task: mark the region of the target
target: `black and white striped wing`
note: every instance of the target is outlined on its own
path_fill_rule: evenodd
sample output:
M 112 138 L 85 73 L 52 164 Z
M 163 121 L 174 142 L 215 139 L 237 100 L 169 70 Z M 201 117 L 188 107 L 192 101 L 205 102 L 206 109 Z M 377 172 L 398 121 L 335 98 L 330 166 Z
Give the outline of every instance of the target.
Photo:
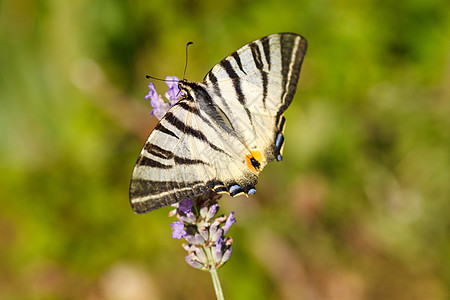
M 289 32 L 265 37 L 244 46 L 220 62 L 205 77 L 203 83 L 180 81 L 181 89 L 188 95 L 169 110 L 152 132 L 139 157 L 133 172 L 130 188 L 130 199 L 133 210 L 138 213 L 146 212 L 199 195 L 210 189 L 219 192 L 229 193 L 233 196 L 243 193 L 253 195 L 259 174 L 267 163 L 275 159 L 281 160 L 284 141 L 283 133 L 285 122 L 283 113 L 292 101 L 296 88 L 302 62 L 306 49 L 306 41 L 300 36 Z
M 236 131 L 240 133 L 248 148 L 252 150 L 256 149 L 262 153 L 261 169 L 269 162 L 275 160 L 281 160 L 284 141 L 283 133 L 285 124 L 285 120 L 283 114 L 292 101 L 295 93 L 303 59 L 306 52 L 307 44 L 305 39 L 299 35 L 291 33 L 282 33 L 268 36 L 255 41 L 244 46 L 220 62 L 205 76 L 204 81 L 213 97 L 214 105 L 218 107 L 228 116 Z
M 217 192 L 230 192 L 233 196 L 242 193 L 253 193 L 259 172 L 254 172 L 246 166 L 247 162 L 245 158 L 246 150 L 240 141 L 234 136 L 224 131 L 211 126 L 213 122 L 205 112 L 198 109 L 198 104 L 193 101 L 183 99 L 170 109 L 154 129 L 141 152 L 133 172 L 130 188 L 130 199 L 133 210 L 138 213 L 144 213 L 185 199 L 189 199 L 199 195 L 210 189 L 214 189 Z

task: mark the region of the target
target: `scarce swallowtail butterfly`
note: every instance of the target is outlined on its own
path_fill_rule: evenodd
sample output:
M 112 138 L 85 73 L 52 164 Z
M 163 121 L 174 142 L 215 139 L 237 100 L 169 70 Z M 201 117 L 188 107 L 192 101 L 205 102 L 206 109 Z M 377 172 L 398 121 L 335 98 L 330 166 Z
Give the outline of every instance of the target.
M 133 210 L 137 213 L 143 213 L 200 195 L 209 190 L 234 196 L 241 194 L 254 194 L 259 174 L 268 163 L 274 160 L 281 161 L 283 153 L 285 120 L 283 113 L 292 102 L 296 89 L 302 63 L 308 43 L 302 36 L 292 33 L 278 33 L 261 38 L 245 45 L 225 58 L 208 72 L 201 83 L 184 80 L 179 81 L 179 88 L 185 94 L 163 117 L 150 135 L 141 152 L 133 171 L 130 187 L 130 200 Z

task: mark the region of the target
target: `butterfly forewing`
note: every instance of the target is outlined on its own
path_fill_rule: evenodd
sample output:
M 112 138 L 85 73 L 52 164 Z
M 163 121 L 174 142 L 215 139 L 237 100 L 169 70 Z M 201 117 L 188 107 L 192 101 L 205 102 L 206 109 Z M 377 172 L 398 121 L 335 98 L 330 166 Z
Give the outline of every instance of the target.
M 306 40 L 297 34 L 281 33 L 268 36 L 247 44 L 227 57 L 209 71 L 205 77 L 203 83 L 180 81 L 180 85 L 187 96 L 170 109 L 153 131 L 141 152 L 133 172 L 130 188 L 130 199 L 133 210 L 138 213 L 146 212 L 199 195 L 210 189 L 219 192 L 229 193 L 233 196 L 239 194 L 254 194 L 258 176 L 266 164 L 275 159 L 280 160 L 284 143 L 283 133 L 285 124 L 283 113 L 292 101 L 296 89 L 303 57 L 306 51 Z

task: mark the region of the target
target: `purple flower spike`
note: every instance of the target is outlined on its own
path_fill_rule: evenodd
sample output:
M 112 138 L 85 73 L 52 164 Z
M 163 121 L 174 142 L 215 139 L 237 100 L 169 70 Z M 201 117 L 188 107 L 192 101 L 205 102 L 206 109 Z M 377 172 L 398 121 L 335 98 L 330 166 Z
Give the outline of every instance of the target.
M 222 228 L 225 236 L 225 233 L 226 235 L 229 229 L 232 225 L 232 224 L 236 222 L 236 219 L 234 217 L 234 212 L 231 212 L 225 224 Z
M 206 217 L 207 220 L 209 220 L 214 217 L 217 213 L 220 207 L 218 204 L 215 204 L 210 207 Z
M 202 244 L 206 242 L 205 240 L 200 234 L 196 233 L 194 237 L 194 244 Z
M 216 241 L 220 238 L 225 235 L 224 230 L 221 228 L 217 230 L 214 235 L 212 235 L 211 239 L 212 241 Z
M 227 261 L 228 261 L 231 256 L 233 248 L 231 247 L 233 246 L 229 246 L 223 255 L 221 262 L 221 264 L 223 264 Z
M 197 219 L 193 212 L 189 212 L 185 215 L 180 215 L 179 219 L 184 223 L 191 224 L 195 224 L 195 223 Z
M 230 257 L 232 249 L 233 238 L 225 236 L 231 227 L 236 221 L 233 211 L 228 216 L 224 215 L 218 215 L 220 205 L 216 201 L 220 198 L 214 191 L 210 191 L 191 200 L 185 200 L 174 205 L 175 209 L 171 215 L 176 217 L 180 220 L 171 224 L 174 230 L 173 237 L 180 239 L 182 236 L 189 244 L 183 244 L 183 248 L 190 254 L 185 259 L 192 267 L 204 270 L 209 270 L 221 267 Z
M 149 91 L 145 98 L 147 101 L 150 97 L 150 104 L 153 106 L 151 107 L 155 107 L 158 105 L 159 101 L 159 97 L 157 92 L 156 91 L 154 84 L 151 82 L 149 82 L 148 89 L 149 87 Z
M 200 263 L 194 260 L 189 256 L 189 255 L 185 257 L 186 262 L 193 267 L 197 269 L 202 269 L 203 267 L 204 266 Z
M 182 202 L 181 200 L 179 207 L 178 206 L 178 211 L 183 212 L 185 214 L 186 214 L 191 211 L 193 204 L 192 200 L 183 200 Z
M 149 93 L 145 96 L 145 100 L 150 98 L 150 103 L 153 108 L 153 110 L 149 113 L 152 114 L 160 120 L 164 115 L 170 107 L 168 103 L 163 100 L 161 96 L 157 93 L 153 83 L 149 81 L 148 89 L 149 87 Z
M 209 231 L 206 229 L 202 230 L 199 230 L 199 233 L 205 241 L 208 240 L 209 235 Z
M 159 102 L 150 113 L 160 120 L 162 119 L 162 118 L 168 110 L 170 108 L 168 103 L 166 102 L 159 96 Z
M 184 229 L 184 225 L 183 223 L 179 221 L 175 221 L 175 222 L 170 224 L 172 228 L 173 232 L 172 233 L 172 238 L 180 240 L 183 236 L 184 238 L 186 234 L 186 232 Z
M 187 235 L 183 236 L 188 242 L 189 243 L 193 245 L 200 245 L 204 243 L 205 243 L 205 241 L 201 235 L 197 233 L 196 233 L 193 235 L 185 234 Z
M 216 234 L 218 230 L 218 227 L 219 225 L 215 223 L 213 223 L 210 227 L 210 231 L 209 229 L 210 235 L 210 239 L 213 240 L 213 238 Z
M 194 245 L 196 240 L 195 241 L 195 237 L 192 235 L 187 235 L 183 237 L 185 238 L 185 239 L 190 245 Z
M 171 106 L 173 106 L 179 98 L 181 95 L 180 90 L 178 86 L 179 79 L 175 76 L 167 76 L 165 80 L 165 81 L 169 88 L 167 92 L 166 96 L 170 101 Z
M 220 262 L 222 258 L 223 254 L 223 240 L 222 238 L 218 238 L 216 242 L 215 251 L 213 251 L 213 253 L 215 256 L 215 258 L 216 262 Z
M 195 251 L 195 254 L 199 262 L 201 262 L 203 264 L 207 264 L 208 262 L 208 258 L 205 253 L 203 249 L 199 248 Z

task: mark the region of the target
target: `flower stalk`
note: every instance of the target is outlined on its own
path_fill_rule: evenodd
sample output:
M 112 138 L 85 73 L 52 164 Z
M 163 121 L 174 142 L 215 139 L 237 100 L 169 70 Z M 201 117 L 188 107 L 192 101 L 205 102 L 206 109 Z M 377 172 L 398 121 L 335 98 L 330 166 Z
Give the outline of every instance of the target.
M 193 267 L 202 270 L 210 272 L 212 279 L 217 299 L 224 299 L 220 281 L 217 273 L 217 269 L 224 265 L 230 258 L 232 251 L 232 245 L 233 239 L 226 236 L 232 224 L 236 222 L 233 211 L 227 216 L 221 215 L 217 216 L 220 207 L 217 201 L 221 196 L 211 191 L 209 191 L 203 195 L 198 197 L 193 200 L 185 200 L 174 205 L 175 209 L 170 212 L 169 216 L 175 216 L 179 219 L 172 223 L 172 237 L 178 239 L 184 238 L 188 243 L 183 243 L 183 248 L 189 253 L 186 257 L 186 262 Z
M 220 282 L 217 272 L 217 269 L 214 268 L 210 270 L 210 272 L 212 279 L 216 295 L 217 299 L 220 300 L 224 300 L 224 298 Z

